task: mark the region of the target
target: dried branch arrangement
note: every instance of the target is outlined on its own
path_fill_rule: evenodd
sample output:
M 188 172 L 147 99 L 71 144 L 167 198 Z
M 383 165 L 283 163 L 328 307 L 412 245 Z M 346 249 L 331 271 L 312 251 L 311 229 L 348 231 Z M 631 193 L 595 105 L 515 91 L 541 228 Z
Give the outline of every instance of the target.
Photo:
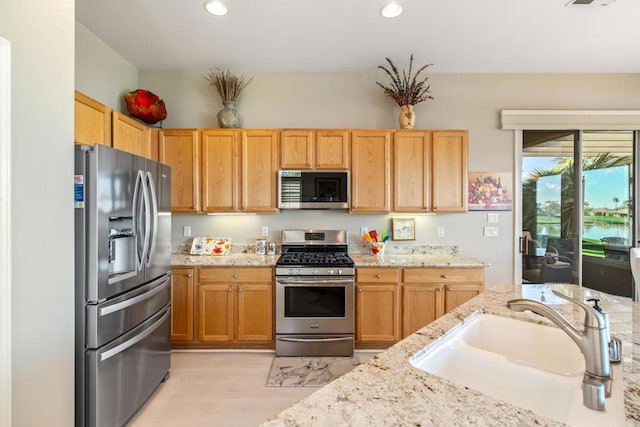
M 430 85 L 427 85 L 428 76 L 418 81 L 419 75 L 428 67 L 433 64 L 425 65 L 418 69 L 416 73 L 412 77 L 412 70 L 414 57 L 411 53 L 408 73 L 403 69 L 401 75 L 395 65 L 389 58 L 385 58 L 392 70 L 387 69 L 384 65 L 377 68 L 384 70 L 391 79 L 391 85 L 386 86 L 378 82 L 376 82 L 384 91 L 386 95 L 392 98 L 399 106 L 408 105 L 414 105 L 433 98 L 430 94 Z
M 216 67 L 216 69 L 211 71 L 203 77 L 210 82 L 210 86 L 214 86 L 217 90 L 221 97 L 223 102 L 226 101 L 236 101 L 239 97 L 243 89 L 252 81 L 253 77 L 246 80 L 245 77 L 237 75 L 229 70 L 224 70 Z

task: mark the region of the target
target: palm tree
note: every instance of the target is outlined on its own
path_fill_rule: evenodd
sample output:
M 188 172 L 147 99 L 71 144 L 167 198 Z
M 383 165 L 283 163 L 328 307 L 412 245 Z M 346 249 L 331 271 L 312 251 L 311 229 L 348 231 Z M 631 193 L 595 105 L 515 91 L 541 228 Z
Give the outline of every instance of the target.
M 614 211 L 618 210 L 617 209 L 617 205 L 619 202 L 620 201 L 619 198 L 615 197 L 613 199 L 614 207 Z
M 523 228 L 530 230 L 537 230 L 537 213 L 535 208 L 537 205 L 536 188 L 536 184 L 539 178 L 547 176 L 560 175 L 561 179 L 561 238 L 570 238 L 574 236 L 573 229 L 574 181 L 574 163 L 573 158 L 555 158 L 556 165 L 549 169 L 537 169 L 532 172 L 526 181 L 522 183 L 523 199 Z M 616 166 L 629 165 L 632 161 L 632 156 L 624 156 L 618 157 L 610 153 L 600 153 L 593 157 L 583 158 L 582 170 L 591 170 L 607 168 Z M 615 198 L 617 204 L 619 199 Z

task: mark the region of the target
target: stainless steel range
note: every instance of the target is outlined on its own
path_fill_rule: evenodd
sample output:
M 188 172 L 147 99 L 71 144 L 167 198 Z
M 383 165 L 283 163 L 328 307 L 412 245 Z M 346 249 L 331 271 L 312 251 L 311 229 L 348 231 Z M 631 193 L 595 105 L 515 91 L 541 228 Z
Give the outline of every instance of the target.
M 354 262 L 348 255 L 348 233 L 344 230 L 282 230 L 282 254 L 276 264 L 275 280 L 276 286 L 275 306 L 276 310 L 276 356 L 353 356 L 355 323 L 354 306 L 354 279 L 355 273 Z

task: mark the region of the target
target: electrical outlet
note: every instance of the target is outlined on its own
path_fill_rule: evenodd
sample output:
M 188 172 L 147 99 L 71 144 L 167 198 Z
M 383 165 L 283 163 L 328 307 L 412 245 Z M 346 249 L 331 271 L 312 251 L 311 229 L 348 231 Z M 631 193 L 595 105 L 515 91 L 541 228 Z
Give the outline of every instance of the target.
M 437 237 L 443 237 L 445 236 L 445 232 L 444 227 L 437 227 Z
M 499 229 L 498 227 L 490 226 L 485 226 L 484 229 L 484 237 L 498 237 L 499 235 Z
M 191 227 L 189 226 L 184 226 L 183 229 L 183 236 L 186 237 L 190 237 L 191 235 Z
M 269 237 L 269 227 L 267 226 L 262 226 L 262 237 Z
M 499 223 L 499 218 L 498 213 L 488 213 L 487 216 L 487 222 L 490 223 Z
M 365 226 L 361 227 L 360 228 L 360 234 L 361 236 L 368 232 L 368 227 L 363 227 Z

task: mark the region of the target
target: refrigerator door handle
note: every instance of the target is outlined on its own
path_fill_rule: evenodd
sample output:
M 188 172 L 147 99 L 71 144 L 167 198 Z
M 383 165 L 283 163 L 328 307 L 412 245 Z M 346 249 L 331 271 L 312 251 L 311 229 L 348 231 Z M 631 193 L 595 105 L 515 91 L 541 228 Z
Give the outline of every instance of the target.
M 144 245 L 141 246 L 141 240 L 142 217 L 144 209 L 142 205 L 144 198 L 144 188 L 144 181 L 142 171 L 139 170 L 136 177 L 132 205 L 133 229 L 136 242 L 136 249 L 135 249 L 137 261 L 136 266 L 140 270 L 144 264 L 145 250 Z M 142 201 L 140 194 L 142 191 Z
M 150 326 L 141 333 L 124 342 L 109 350 L 104 352 L 100 356 L 100 362 L 104 361 L 121 353 L 125 351 L 150 335 L 160 326 L 169 314 L 169 309 L 167 308 L 165 312 L 160 319 L 157 320 L 154 324 Z
M 149 245 L 147 257 L 146 261 L 146 265 L 149 266 L 155 252 L 157 242 L 158 220 L 158 206 L 156 189 L 154 184 L 153 175 L 149 172 L 147 172 L 146 175 L 147 176 L 146 183 L 147 184 L 150 196 L 151 212 L 150 211 L 151 227 L 151 239 Z

